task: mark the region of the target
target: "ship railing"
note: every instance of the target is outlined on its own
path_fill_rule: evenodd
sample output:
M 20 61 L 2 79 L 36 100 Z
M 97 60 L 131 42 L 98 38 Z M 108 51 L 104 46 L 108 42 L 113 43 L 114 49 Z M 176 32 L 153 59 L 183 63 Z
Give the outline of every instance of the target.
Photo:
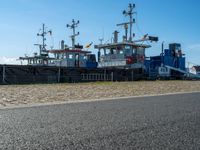
M 84 73 L 82 74 L 81 75 L 82 81 L 113 81 L 113 73 L 109 74 L 103 73 Z
M 117 60 L 103 61 L 99 62 L 99 67 L 114 67 L 112 66 L 116 67 L 121 66 L 125 66 L 126 64 L 126 60 L 122 59 L 117 59 Z

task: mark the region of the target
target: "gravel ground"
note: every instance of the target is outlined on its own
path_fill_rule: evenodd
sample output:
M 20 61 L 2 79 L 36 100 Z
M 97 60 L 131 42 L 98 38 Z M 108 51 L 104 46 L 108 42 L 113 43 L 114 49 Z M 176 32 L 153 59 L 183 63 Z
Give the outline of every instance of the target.
M 68 84 L 46 84 L 24 85 L 0 85 L 0 107 L 25 105 L 39 103 L 60 102 L 70 101 L 83 100 L 96 99 L 109 98 L 118 97 L 137 96 L 142 95 L 161 94 L 179 92 L 185 92 L 200 91 L 200 81 L 140 81 L 136 82 L 102 82 L 90 83 Z

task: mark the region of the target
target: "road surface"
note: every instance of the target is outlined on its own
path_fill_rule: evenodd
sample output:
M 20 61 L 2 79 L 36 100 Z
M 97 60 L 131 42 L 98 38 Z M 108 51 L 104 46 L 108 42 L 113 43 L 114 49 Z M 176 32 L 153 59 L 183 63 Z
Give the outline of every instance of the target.
M 129 149 L 184 149 L 200 149 L 200 93 L 195 93 L 191 94 L 181 94 L 164 96 L 146 97 L 124 99 L 104 101 L 66 104 L 58 105 L 40 106 L 24 108 L 0 109 L 0 149 L 16 150 L 31 149 L 59 149 L 57 150 L 67 149 L 71 150 L 76 149 L 100 149 L 104 150 Z

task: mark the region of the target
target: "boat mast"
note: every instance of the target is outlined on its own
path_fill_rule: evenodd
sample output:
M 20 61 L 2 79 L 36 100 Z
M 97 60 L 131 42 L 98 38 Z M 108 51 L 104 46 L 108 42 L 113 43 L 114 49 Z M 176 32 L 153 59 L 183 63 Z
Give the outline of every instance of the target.
M 123 15 L 128 16 L 130 17 L 130 21 L 126 24 L 130 24 L 130 34 L 129 41 L 132 42 L 132 31 L 133 23 L 135 23 L 135 19 L 133 19 L 133 14 L 137 13 L 133 11 L 135 7 L 135 4 L 129 4 L 129 9 L 128 10 L 124 10 L 123 13 Z
M 47 31 L 46 30 L 45 24 L 43 24 L 42 27 L 42 33 L 38 33 L 37 36 L 41 36 L 42 38 L 42 44 L 36 44 L 34 45 L 39 46 L 40 52 L 40 56 L 42 54 L 46 54 L 47 52 L 46 47 L 47 45 L 45 43 L 46 39 L 46 35 L 49 33 L 51 36 L 52 32 L 51 30 Z
M 80 24 L 79 20 L 77 21 L 76 22 L 73 18 L 71 26 L 70 24 L 65 25 L 67 26 L 65 27 L 72 29 L 73 30 L 73 34 L 70 36 L 72 40 L 72 47 L 74 50 L 75 46 L 75 42 L 76 38 L 75 40 L 76 36 L 77 36 L 81 33 L 77 32 L 76 34 L 76 27 L 77 29 L 79 22 Z

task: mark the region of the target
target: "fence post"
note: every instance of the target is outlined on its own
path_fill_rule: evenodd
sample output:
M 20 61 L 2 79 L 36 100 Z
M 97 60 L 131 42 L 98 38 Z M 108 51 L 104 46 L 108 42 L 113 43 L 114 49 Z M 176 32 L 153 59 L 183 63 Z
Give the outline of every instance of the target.
M 114 73 L 112 71 L 111 76 L 111 80 L 113 83 L 114 77 Z
M 60 83 L 60 76 L 61 68 L 59 66 L 58 75 L 58 83 Z
M 131 72 L 132 82 L 133 80 L 133 69 Z
M 106 69 L 104 69 L 104 81 L 106 81 Z
M 7 66 L 3 65 L 3 73 L 2 80 L 3 84 L 6 84 L 5 79 L 6 67 Z

